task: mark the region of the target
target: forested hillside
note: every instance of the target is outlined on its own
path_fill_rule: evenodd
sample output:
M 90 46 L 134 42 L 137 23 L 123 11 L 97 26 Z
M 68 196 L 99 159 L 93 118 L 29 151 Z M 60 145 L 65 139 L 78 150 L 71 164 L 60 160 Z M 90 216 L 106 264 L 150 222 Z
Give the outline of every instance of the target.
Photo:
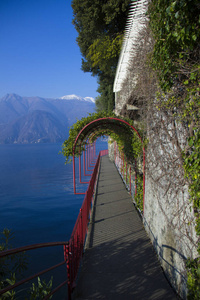
M 131 0 L 113 0 L 109 1 L 105 0 L 72 0 L 72 6 L 74 15 L 73 22 L 78 33 L 77 41 L 83 57 L 82 62 L 82 70 L 85 72 L 91 72 L 93 76 L 96 76 L 99 84 L 98 91 L 100 94 L 96 100 L 97 110 L 104 110 L 108 111 L 114 109 L 114 102 L 113 85 L 115 74 L 117 64 L 121 48 L 125 26 Z

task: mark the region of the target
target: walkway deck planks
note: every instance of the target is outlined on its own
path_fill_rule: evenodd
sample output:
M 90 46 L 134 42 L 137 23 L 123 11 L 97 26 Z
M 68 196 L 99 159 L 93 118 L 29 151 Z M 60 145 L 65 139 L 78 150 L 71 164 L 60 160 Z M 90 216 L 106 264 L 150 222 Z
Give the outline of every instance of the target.
M 77 286 L 74 292 L 73 299 L 82 300 L 91 299 L 122 300 L 145 299 L 168 299 L 172 300 L 177 298 L 167 281 L 163 273 L 151 243 L 143 227 L 142 222 L 122 181 L 118 173 L 114 164 L 106 156 L 102 158 L 96 199 L 94 205 L 93 215 L 91 221 L 83 262 Z

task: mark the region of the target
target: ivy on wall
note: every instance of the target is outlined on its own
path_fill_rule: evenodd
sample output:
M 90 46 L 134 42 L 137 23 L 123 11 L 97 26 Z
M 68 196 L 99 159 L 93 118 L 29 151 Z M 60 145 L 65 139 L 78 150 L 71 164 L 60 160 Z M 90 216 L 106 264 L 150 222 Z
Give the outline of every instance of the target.
M 157 94 L 158 110 L 165 108 L 172 113 L 177 123 L 178 122 L 188 130 L 188 142 L 181 154 L 186 177 L 189 185 L 190 198 L 193 204 L 194 210 L 196 217 L 196 231 L 198 236 L 200 236 L 200 149 L 200 101 L 199 97 L 200 87 L 200 49 L 199 45 L 200 39 L 200 6 L 198 0 L 158 0 L 152 0 L 149 6 L 150 27 L 152 31 L 155 42 L 153 51 L 151 55 L 151 64 L 157 75 L 161 91 Z M 188 260 L 186 265 L 188 272 L 188 299 L 200 299 L 200 244 L 198 248 L 199 257 L 193 260 Z
M 198 236 L 200 236 L 200 216 L 199 212 L 200 208 L 200 132 L 198 128 L 193 135 L 195 136 L 190 137 L 188 143 L 190 147 L 190 151 L 183 154 L 184 159 L 184 163 L 185 173 L 190 183 L 189 187 L 190 197 L 193 204 L 194 209 L 196 216 L 196 231 Z M 192 259 L 187 259 L 186 265 L 188 272 L 188 299 L 200 299 L 200 242 L 198 248 L 199 257 Z

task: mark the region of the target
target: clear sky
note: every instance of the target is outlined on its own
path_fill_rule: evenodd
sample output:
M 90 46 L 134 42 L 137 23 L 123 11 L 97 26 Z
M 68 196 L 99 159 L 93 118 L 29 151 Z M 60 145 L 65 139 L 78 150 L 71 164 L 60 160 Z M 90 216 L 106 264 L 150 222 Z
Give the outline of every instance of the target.
M 72 24 L 73 12 L 71 6 L 71 0 L 0 0 L 0 98 L 9 93 L 15 93 L 24 96 L 34 96 L 49 97 L 53 98 L 71 94 L 75 94 L 84 97 L 95 97 L 98 95 L 97 91 L 97 79 L 89 73 L 84 73 L 81 69 L 81 56 L 79 48 L 76 42 L 77 32 Z

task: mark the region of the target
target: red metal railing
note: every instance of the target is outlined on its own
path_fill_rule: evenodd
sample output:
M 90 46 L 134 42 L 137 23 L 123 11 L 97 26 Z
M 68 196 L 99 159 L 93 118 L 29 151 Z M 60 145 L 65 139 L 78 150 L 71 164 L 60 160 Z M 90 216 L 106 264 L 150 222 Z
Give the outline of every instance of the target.
M 131 182 L 131 167 L 130 163 L 128 166 L 128 164 L 124 157 L 124 153 L 121 153 L 118 148 L 116 141 L 114 144 L 114 157 L 115 165 L 116 165 L 121 176 L 131 195 L 132 191 L 131 192 L 132 187 Z M 137 192 L 136 178 L 137 180 L 136 166 L 135 167 L 135 194 L 137 193 L 136 190 Z M 136 160 L 135 159 L 135 163 L 136 165 Z
M 108 155 L 108 150 L 109 149 L 100 151 L 100 156 Z
M 133 199 L 134 204 L 135 202 L 135 200 L 134 199 L 137 194 L 138 190 L 137 182 L 138 178 L 137 166 L 137 162 L 136 158 L 133 166 L 132 164 L 132 168 L 130 164 L 128 166 L 128 162 L 125 160 L 124 153 L 119 151 L 118 147 L 116 142 L 115 141 L 114 148 L 114 161 L 120 175 L 123 181 L 130 193 Z M 144 172 L 145 162 L 143 161 L 143 207 L 143 215 L 144 213 L 144 203 L 145 191 L 144 187 L 145 183 L 145 179 Z M 131 182 L 133 178 L 134 186 L 132 190 L 132 184 Z
M 91 133 L 91 128 L 94 132 L 94 129 L 104 124 L 104 125 L 107 124 L 113 125 L 113 121 L 117 126 L 121 127 L 125 126 L 124 129 L 127 125 L 133 132 L 135 132 L 141 141 L 142 146 L 143 150 L 143 213 L 144 211 L 145 191 L 145 150 L 142 138 L 137 130 L 130 124 L 126 121 L 122 119 L 110 117 L 104 117 L 106 118 L 102 118 L 96 119 L 92 121 L 86 125 L 81 129 L 76 137 L 75 142 L 73 148 L 73 156 L 74 158 L 75 154 L 76 145 L 81 135 L 85 135 L 85 137 L 88 137 L 88 133 Z M 75 179 L 74 181 L 74 192 L 76 195 Z M 91 127 L 90 130 L 88 132 L 88 128 Z
M 36 244 L 13 249 L 0 252 L 0 258 L 26 251 L 33 250 L 46 247 L 64 246 L 64 260 L 57 264 L 39 272 L 38 273 L 17 282 L 13 285 L 11 285 L 0 290 L 0 296 L 7 292 L 16 288 L 19 286 L 24 284 L 48 272 L 65 264 L 67 264 L 67 279 L 58 286 L 52 290 L 52 291 L 49 295 L 42 299 L 48 299 L 62 287 L 68 283 L 68 300 L 71 300 L 71 293 L 75 284 L 80 263 L 82 257 L 85 240 L 87 232 L 88 225 L 92 202 L 93 197 L 97 181 L 100 163 L 100 157 L 104 155 L 108 154 L 108 150 L 102 150 L 97 159 L 85 196 L 84 200 L 77 219 L 69 241 L 63 242 L 56 242 Z
M 26 251 L 33 250 L 41 248 L 48 247 L 68 245 L 69 242 L 68 241 L 66 242 L 57 242 L 45 243 L 30 245 L 5 251 L 0 252 L 0 258 Z M 57 264 L 39 272 L 29 277 L 19 281 L 14 284 L 4 288 L 0 290 L 0 296 L 7 292 L 16 288 L 19 286 L 24 284 L 44 274 L 65 264 L 66 262 L 64 259 L 63 261 L 58 264 Z M 67 284 L 67 280 L 66 280 L 63 282 L 57 287 L 49 294 L 43 299 L 48 299 L 59 289 L 66 284 Z M 1 300 L 1 296 L 0 298 Z
M 82 257 L 86 234 L 87 234 L 88 225 L 92 202 L 93 196 L 95 189 L 100 163 L 100 157 L 108 154 L 108 150 L 104 150 L 100 152 L 98 157 L 88 186 L 83 203 L 81 208 L 76 222 L 70 239 L 68 244 L 64 246 L 65 258 L 67 262 L 68 282 L 68 299 L 71 300 L 71 295 L 72 291 L 75 286 L 75 282 L 77 277 L 78 271 Z

